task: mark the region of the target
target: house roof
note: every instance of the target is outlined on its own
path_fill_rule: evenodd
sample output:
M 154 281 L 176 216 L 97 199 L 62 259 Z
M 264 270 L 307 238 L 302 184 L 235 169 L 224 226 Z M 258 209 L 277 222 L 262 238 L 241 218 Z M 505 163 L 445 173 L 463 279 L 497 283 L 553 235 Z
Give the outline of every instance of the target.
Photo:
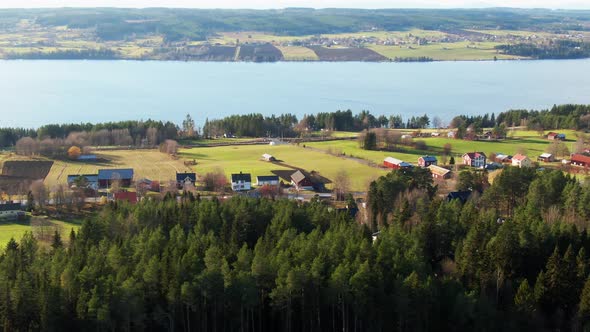
M 77 178 L 82 177 L 87 178 L 85 179 L 89 182 L 98 182 L 98 175 L 96 174 L 82 174 L 78 175 L 68 175 L 67 178 L 67 182 L 69 183 L 73 183 Z
M 231 177 L 233 183 L 240 182 L 238 181 L 247 182 L 251 182 L 251 174 L 247 173 L 241 173 L 237 174 L 232 174 Z
M 0 204 L 0 211 L 18 211 L 22 210 L 22 207 L 20 203 L 7 203 L 5 204 Z
M 257 176 L 257 181 L 260 182 L 275 181 L 279 181 L 279 177 L 275 175 L 272 175 L 268 176 Z
M 196 182 L 196 173 L 177 173 L 176 176 L 176 181 L 179 182 L 183 182 L 187 180 L 187 179 L 191 181 L 192 182 Z
M 97 156 L 95 155 L 80 155 L 78 158 L 78 160 L 96 160 L 97 158 Z
M 445 168 L 435 165 L 431 165 L 427 167 L 431 172 L 432 173 L 441 176 L 443 176 L 451 172 L 451 171 Z
M 111 180 L 117 177 L 117 175 L 119 176 L 121 180 L 132 180 L 134 175 L 134 170 L 132 169 L 103 169 L 98 171 L 98 179 L 101 180 Z
M 472 159 L 480 157 L 486 158 L 486 155 L 482 152 L 473 152 L 469 153 L 465 153 L 462 157 L 469 156 L 470 159 Z
M 544 153 L 540 155 L 540 158 L 551 158 L 553 155 L 549 153 Z
M 418 159 L 420 159 L 424 160 L 426 162 L 435 162 L 437 161 L 436 157 L 432 156 L 423 156 Z
M 305 179 L 306 177 L 302 172 L 298 170 L 291 175 L 291 179 L 292 179 L 294 183 L 299 183 Z
M 589 164 L 590 166 L 590 157 L 580 154 L 573 154 L 571 157 L 571 161 L 580 163 Z
M 559 134 L 555 132 L 554 132 L 550 132 L 546 135 L 549 136 L 555 136 Z
M 522 154 L 517 154 L 512 157 L 512 160 L 522 161 L 528 158 L 528 157 Z

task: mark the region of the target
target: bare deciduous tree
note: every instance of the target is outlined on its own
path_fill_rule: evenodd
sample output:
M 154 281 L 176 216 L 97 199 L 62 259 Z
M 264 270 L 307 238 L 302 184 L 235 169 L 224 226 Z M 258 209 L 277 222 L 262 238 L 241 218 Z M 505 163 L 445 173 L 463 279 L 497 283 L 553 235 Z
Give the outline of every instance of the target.
M 348 173 L 344 170 L 340 170 L 336 175 L 334 178 L 333 182 L 334 188 L 334 192 L 336 196 L 336 200 L 341 201 L 345 199 L 347 193 L 349 192 L 350 188 L 350 179 Z

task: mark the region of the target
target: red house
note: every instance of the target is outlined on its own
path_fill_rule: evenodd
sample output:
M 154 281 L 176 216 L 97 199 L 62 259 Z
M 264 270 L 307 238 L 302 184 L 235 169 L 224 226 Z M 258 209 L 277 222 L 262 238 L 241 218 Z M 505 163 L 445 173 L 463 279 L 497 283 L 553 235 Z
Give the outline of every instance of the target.
M 120 202 L 127 202 L 131 204 L 136 204 L 138 201 L 136 192 L 118 192 L 114 194 L 114 197 L 115 201 Z
M 580 154 L 573 154 L 571 157 L 571 164 L 576 166 L 589 167 L 590 165 L 590 157 Z
M 437 161 L 436 157 L 432 156 L 423 156 L 419 158 L 418 161 L 419 166 L 424 168 L 429 166 L 432 165 L 437 165 Z

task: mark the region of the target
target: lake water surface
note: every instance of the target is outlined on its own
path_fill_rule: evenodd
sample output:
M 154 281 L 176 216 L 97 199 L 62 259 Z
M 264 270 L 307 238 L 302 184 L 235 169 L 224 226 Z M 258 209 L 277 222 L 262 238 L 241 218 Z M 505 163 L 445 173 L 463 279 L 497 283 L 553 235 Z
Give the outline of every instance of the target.
M 264 63 L 161 62 L 113 61 L 0 61 L 0 126 L 36 127 L 47 123 L 96 122 L 143 119 L 170 120 L 180 124 L 185 114 L 190 113 L 200 126 L 208 118 L 219 118 L 226 115 L 257 112 L 267 115 L 291 112 L 300 117 L 304 114 L 350 109 L 356 112 L 366 109 L 376 114 L 400 114 L 405 117 L 427 113 L 432 117 L 436 115 L 447 121 L 457 114 L 470 114 L 497 113 L 512 108 L 548 108 L 554 104 L 571 103 L 590 103 L 590 60 L 400 63 Z

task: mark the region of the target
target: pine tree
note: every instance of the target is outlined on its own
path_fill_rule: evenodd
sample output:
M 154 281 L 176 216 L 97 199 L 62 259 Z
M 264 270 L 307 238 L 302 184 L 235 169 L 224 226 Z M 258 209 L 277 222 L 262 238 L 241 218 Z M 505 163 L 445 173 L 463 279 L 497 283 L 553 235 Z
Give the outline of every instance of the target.
M 514 299 L 514 303 L 519 311 L 526 314 L 530 314 L 534 312 L 535 306 L 535 295 L 533 291 L 530 287 L 528 282 L 526 279 L 521 282 Z
M 60 233 L 56 230 L 55 230 L 51 247 L 54 249 L 57 249 L 63 246 L 63 244 Z
M 579 304 L 578 317 L 585 328 L 590 321 L 590 278 L 588 278 L 585 283 L 582 292 Z

